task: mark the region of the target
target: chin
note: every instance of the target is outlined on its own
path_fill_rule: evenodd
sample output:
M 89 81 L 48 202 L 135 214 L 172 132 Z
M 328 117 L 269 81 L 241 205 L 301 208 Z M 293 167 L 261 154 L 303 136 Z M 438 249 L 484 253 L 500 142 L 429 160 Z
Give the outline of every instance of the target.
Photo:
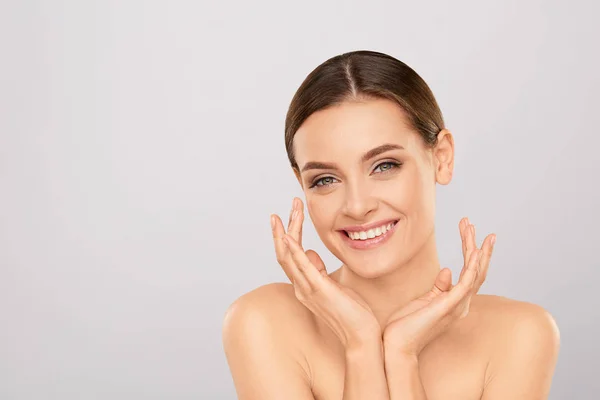
M 332 246 L 329 244 L 327 246 L 331 253 L 354 273 L 362 278 L 369 279 L 377 278 L 388 274 L 394 271 L 402 261 L 401 255 L 396 248 L 382 248 L 377 250 L 365 251 L 349 251 L 346 249 L 340 249 L 340 246 L 336 244 Z
M 368 255 L 348 257 L 347 262 L 344 264 L 356 274 L 364 278 L 369 279 L 377 278 L 388 274 L 392 272 L 397 268 L 398 260 L 392 260 L 390 257 L 380 253 L 379 257 L 372 255 Z

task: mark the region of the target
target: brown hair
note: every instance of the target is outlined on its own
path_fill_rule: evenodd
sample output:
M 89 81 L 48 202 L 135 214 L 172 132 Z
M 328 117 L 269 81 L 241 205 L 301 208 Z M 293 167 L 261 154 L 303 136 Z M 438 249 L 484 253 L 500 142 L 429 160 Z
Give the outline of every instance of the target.
M 297 130 L 310 115 L 317 111 L 349 101 L 358 101 L 371 98 L 384 98 L 396 102 L 408 115 L 411 126 L 417 131 L 424 141 L 425 145 L 431 148 L 437 143 L 437 135 L 444 127 L 443 116 L 431 90 L 422 78 L 409 66 L 393 57 L 379 52 L 362 50 L 346 53 L 332 57 L 313 70 L 304 80 L 293 97 L 286 116 L 285 125 L 285 144 L 290 164 L 294 169 L 298 169 L 293 150 L 293 140 Z

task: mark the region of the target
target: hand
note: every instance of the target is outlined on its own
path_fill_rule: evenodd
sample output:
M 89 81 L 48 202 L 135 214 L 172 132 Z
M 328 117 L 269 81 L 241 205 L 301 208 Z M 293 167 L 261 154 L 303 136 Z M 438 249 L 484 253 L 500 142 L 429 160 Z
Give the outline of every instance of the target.
M 389 319 L 384 331 L 384 345 L 386 349 L 412 357 L 416 357 L 427 344 L 444 331 L 451 323 L 468 315 L 471 297 L 478 292 L 486 277 L 495 238 L 495 234 L 488 235 L 484 241 L 481 250 L 477 248 L 475 237 L 475 228 L 466 218 L 461 220 L 459 227 L 462 243 L 462 248 L 464 263 L 457 285 L 453 287 L 452 282 L 451 270 L 447 268 L 441 269 L 431 290 L 424 295 L 412 301 L 392 315 Z
M 350 289 L 339 284 L 328 276 L 323 260 L 312 250 L 304 251 L 301 245 L 301 237 L 303 217 L 303 205 L 300 199 L 295 198 L 288 226 L 289 234 L 285 234 L 281 219 L 275 215 L 271 215 L 271 221 L 276 254 L 279 263 L 294 286 L 296 298 L 329 326 L 339 339 L 346 349 L 362 345 L 366 342 L 376 340 L 381 341 L 381 328 L 371 309 L 357 293 Z

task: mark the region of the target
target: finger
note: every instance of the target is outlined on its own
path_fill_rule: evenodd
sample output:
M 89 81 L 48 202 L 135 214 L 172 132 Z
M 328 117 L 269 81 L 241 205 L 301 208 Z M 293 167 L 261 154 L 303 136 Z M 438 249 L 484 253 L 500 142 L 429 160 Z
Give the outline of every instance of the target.
M 443 268 L 438 274 L 436 278 L 432 292 L 437 295 L 437 294 L 448 291 L 452 288 L 452 271 L 448 268 Z
M 467 264 L 469 259 L 468 254 L 468 243 L 469 243 L 467 235 L 468 235 L 468 230 L 470 226 L 469 219 L 466 217 L 460 221 L 459 226 L 459 231 L 461 238 L 461 243 L 463 259 L 463 269 Z M 462 277 L 463 273 L 461 269 L 460 277 Z
M 468 295 L 476 280 L 478 272 L 478 266 L 480 261 L 480 257 L 482 253 L 480 249 L 475 249 L 471 254 L 467 267 L 459 281 L 450 291 L 448 295 L 448 301 L 453 304 L 457 304 Z
M 295 275 L 294 271 L 296 268 L 291 257 L 291 255 L 288 249 L 283 242 L 283 238 L 285 234 L 282 222 L 278 215 L 272 214 L 271 217 L 272 234 L 273 238 L 277 261 L 290 281 L 294 284 L 295 280 L 300 276 L 298 271 Z
M 326 281 L 317 268 L 311 261 L 300 246 L 298 244 L 290 235 L 284 235 L 284 242 L 290 251 L 292 259 L 300 272 L 308 283 L 313 292 L 322 290 L 324 287 L 324 282 Z
M 307 257 L 313 265 L 314 265 L 321 275 L 327 275 L 327 271 L 324 263 L 320 256 L 313 250 L 306 250 L 305 253 Z
M 303 205 L 302 201 L 299 198 L 295 197 L 293 201 L 292 212 L 291 210 L 290 216 L 287 233 L 295 239 L 298 244 L 302 247 L 302 227 L 304 218 Z
M 292 205 L 289 216 L 288 221 L 287 231 L 288 233 L 291 226 L 293 217 L 295 213 L 296 207 L 296 199 L 295 196 L 292 202 Z
M 466 253 L 467 249 L 466 233 L 466 229 L 469 225 L 469 220 L 465 216 L 459 223 L 459 231 L 461 238 L 462 251 L 464 262 L 465 265 L 467 261 Z
M 480 270 L 481 260 L 483 254 L 483 250 L 475 248 L 472 254 L 472 260 L 470 260 L 469 273 L 470 271 L 469 277 L 465 272 L 465 287 L 460 289 L 457 295 L 455 311 L 460 313 L 458 318 L 463 318 L 467 316 L 470 308 L 470 302 L 474 294 L 477 293 Z
M 423 296 L 423 299 L 430 301 L 439 295 L 447 292 L 452 289 L 452 271 L 448 268 L 444 268 L 439 271 L 433 286 L 432 289 Z
M 455 317 L 455 313 L 458 309 L 463 310 L 462 303 L 469 300 L 469 290 L 472 286 L 476 278 L 477 272 L 477 265 L 480 251 L 476 249 L 472 253 L 463 275 L 457 284 L 450 290 L 446 292 L 442 292 L 431 301 L 428 306 L 422 308 L 419 312 L 428 314 L 432 321 L 452 321 Z
M 472 237 L 474 237 L 474 225 L 469 223 L 467 217 L 467 223 L 464 229 L 463 234 L 464 232 L 463 243 L 464 248 L 463 252 L 464 260 L 463 269 L 460 274 L 459 279 L 463 276 L 465 269 L 468 264 L 473 252 L 477 248 L 474 244 L 473 246 L 474 240 Z
M 496 234 L 489 234 L 484 240 L 482 247 L 482 252 L 477 279 L 474 290 L 474 293 L 476 293 L 482 285 L 486 279 L 493 250 L 493 243 L 495 240 Z
M 471 224 L 471 228 L 470 243 L 469 242 L 470 246 L 468 246 L 472 249 L 479 248 L 477 247 L 476 236 L 476 230 L 474 224 Z

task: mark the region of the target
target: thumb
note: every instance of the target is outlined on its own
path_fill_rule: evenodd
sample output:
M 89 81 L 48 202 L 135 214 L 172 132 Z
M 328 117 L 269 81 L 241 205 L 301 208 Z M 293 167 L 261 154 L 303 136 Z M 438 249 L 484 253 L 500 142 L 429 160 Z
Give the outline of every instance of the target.
M 448 268 L 443 268 L 438 274 L 435 281 L 434 286 L 432 290 L 437 294 L 448 291 L 452 288 L 452 271 Z
M 313 250 L 308 250 L 304 252 L 310 261 L 317 269 L 322 275 L 327 275 L 327 273 L 325 265 L 323 261 L 319 255 Z

